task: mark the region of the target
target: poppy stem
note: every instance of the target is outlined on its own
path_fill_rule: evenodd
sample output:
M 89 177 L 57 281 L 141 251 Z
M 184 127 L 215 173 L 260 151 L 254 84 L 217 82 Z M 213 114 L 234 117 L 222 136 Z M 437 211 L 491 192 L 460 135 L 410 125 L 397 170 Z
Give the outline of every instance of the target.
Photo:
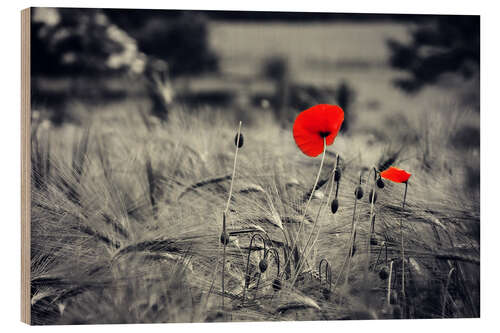
M 401 292 L 402 290 L 403 305 L 402 309 L 403 315 L 403 319 L 405 315 L 406 300 L 405 287 L 405 254 L 404 243 L 403 222 L 403 217 L 401 217 L 400 222 L 401 244 L 402 265 Z M 408 182 L 405 182 L 405 189 L 402 206 L 403 210 L 405 208 L 406 198 L 407 194 Z
M 241 136 L 241 129 L 242 123 L 240 120 L 239 124 L 237 137 L 235 155 L 234 159 L 233 168 L 230 185 L 230 188 L 228 198 L 226 205 L 225 212 L 227 214 L 229 207 L 232 195 L 234 178 L 235 177 L 235 173 L 237 161 L 237 157 L 239 148 L 239 144 Z
M 242 300 L 242 307 L 244 304 L 246 295 L 246 291 L 249 285 L 250 279 L 249 266 L 250 268 L 250 259 L 252 248 L 254 241 L 255 238 L 258 237 L 262 240 L 263 246 L 264 251 L 266 251 L 266 246 L 264 238 L 259 234 L 254 234 L 251 239 L 250 242 L 248 252 L 246 269 L 245 278 L 245 283 Z
M 294 249 L 297 244 L 299 236 L 301 233 L 303 228 L 304 222 L 307 212 L 307 210 L 314 195 L 321 173 L 325 158 L 326 154 L 326 136 L 323 139 L 323 151 L 319 169 L 312 189 L 305 207 L 304 210 L 298 232 L 295 238 L 294 245 L 293 243 L 292 249 Z M 306 249 L 307 244 L 303 250 L 296 267 L 296 271 L 294 275 L 294 278 L 291 285 L 293 286 L 297 277 L 297 276 L 300 271 L 300 267 L 302 263 L 302 256 Z M 314 230 L 315 222 L 313 228 L 309 237 L 308 242 L 309 242 L 311 237 Z
M 229 235 L 226 231 L 226 215 L 228 214 L 232 193 L 236 167 L 238 150 L 239 148 L 239 142 L 241 138 L 241 129 L 242 123 L 240 120 L 239 124 L 236 145 L 235 155 L 234 159 L 232 175 L 231 177 L 230 188 L 227 202 L 226 207 L 223 213 L 223 226 L 222 235 L 224 235 L 223 245 L 222 272 L 221 281 L 222 287 L 221 285 L 222 293 L 222 309 L 224 312 L 224 300 L 225 296 L 224 283 L 225 270 L 226 248 L 227 244 L 229 240 Z
M 308 256 L 313 246 L 309 246 L 311 242 L 312 238 L 317 226 L 319 218 L 324 202 L 324 200 L 322 200 L 315 219 L 314 222 L 313 227 L 308 237 L 302 253 L 300 257 L 298 266 L 297 267 L 297 271 L 294 278 L 292 282 L 292 286 L 293 286 L 305 260 Z M 326 202 L 329 203 L 333 192 L 335 172 L 337 169 L 338 158 L 336 158 L 335 166 L 331 176 L 332 181 L 329 193 Z M 325 152 L 326 150 L 326 141 L 325 143 Z M 314 244 L 317 238 L 313 243 Z M 318 231 L 319 233 L 319 226 Z
M 300 224 L 299 229 L 294 240 L 292 247 L 291 246 L 292 251 L 294 250 L 297 245 L 298 240 L 299 236 L 301 233 L 303 228 L 304 222 L 307 212 L 307 210 L 309 206 L 317 186 L 320 176 L 324 162 L 326 154 L 326 137 L 324 137 L 323 140 L 324 143 L 322 157 L 319 169 L 312 189 L 302 215 Z M 298 268 L 300 264 L 301 259 L 299 257 L 299 263 L 297 266 L 297 270 L 295 275 L 299 274 L 298 273 Z M 295 282 L 295 277 L 292 284 L 292 287 L 294 282 Z M 288 265 L 288 260 L 285 266 Z M 289 260 L 290 260 L 292 256 L 290 256 Z
M 349 248 L 347 256 L 347 268 L 345 280 L 344 284 L 347 288 L 350 272 L 351 258 L 353 254 L 353 249 L 355 238 L 357 224 L 356 213 L 357 204 L 357 200 L 355 197 L 355 200 L 353 210 L 353 216 L 351 230 L 351 234 L 349 242 Z
M 403 209 L 405 208 L 406 200 L 407 192 L 408 184 L 409 183 L 405 182 L 405 189 L 403 201 L 402 207 Z
M 353 254 L 353 249 L 355 241 L 357 225 L 357 219 L 358 221 L 359 216 L 359 212 L 358 214 L 358 218 L 356 216 L 357 203 L 358 199 L 357 196 L 357 188 L 355 191 L 355 200 L 353 210 L 353 214 L 351 230 L 351 235 L 349 243 L 348 259 L 347 264 L 347 270 L 344 284 L 347 288 L 350 273 L 351 263 L 351 258 Z M 363 171 L 360 171 L 359 181 L 359 185 L 363 184 L 362 183 L 362 179 Z
M 332 288 L 331 289 L 331 293 L 333 294 L 337 286 L 341 276 L 342 276 L 344 269 L 349 257 L 349 252 L 346 256 L 341 268 L 338 275 L 336 280 Z
M 376 169 L 377 168 L 373 167 L 373 172 L 374 170 L 375 174 L 371 192 L 371 197 L 369 194 L 370 204 L 370 214 L 369 221 L 370 225 L 369 230 L 367 241 L 367 256 L 365 269 L 364 280 L 364 286 L 368 291 L 368 286 L 367 282 L 368 274 L 370 266 L 371 248 L 371 244 L 372 238 L 374 231 L 374 207 L 376 192 Z M 367 178 L 367 183 L 369 181 L 372 169 Z M 368 292 L 365 293 L 368 295 Z
M 256 299 L 259 288 L 259 286 L 261 278 L 262 273 L 259 272 L 258 275 L 257 283 L 256 284 L 256 288 L 253 300 L 255 301 L 255 299 Z
M 223 247 L 223 253 L 222 272 L 222 280 L 221 284 L 222 294 L 222 311 L 224 311 L 224 305 L 225 291 L 224 287 L 225 287 L 224 279 L 225 275 L 225 265 L 226 249 L 226 245 L 224 242 Z
M 326 136 L 323 141 L 324 141 L 324 144 L 322 156 L 319 169 L 310 195 L 306 204 L 302 217 L 302 222 L 305 220 L 305 217 L 307 213 L 307 210 L 309 206 L 317 186 L 320 176 L 324 162 L 326 154 Z M 301 222 L 301 227 L 303 224 L 303 222 L 302 224 Z

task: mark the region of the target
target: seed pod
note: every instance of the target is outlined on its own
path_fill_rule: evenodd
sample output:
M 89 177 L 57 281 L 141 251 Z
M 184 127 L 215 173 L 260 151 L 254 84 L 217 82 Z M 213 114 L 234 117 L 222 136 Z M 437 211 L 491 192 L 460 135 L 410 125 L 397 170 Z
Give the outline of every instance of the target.
M 339 205 L 339 203 L 337 199 L 333 199 L 335 200 L 332 200 L 331 205 L 331 210 L 332 214 L 334 214 L 338 211 Z
M 329 300 L 330 298 L 330 294 L 331 294 L 329 289 L 327 288 L 323 288 L 322 290 L 323 298 L 324 296 L 325 300 Z
M 363 190 L 361 186 L 358 186 L 355 190 L 355 195 L 358 200 L 362 199 L 363 195 Z
M 300 256 L 299 251 L 297 246 L 295 246 L 293 252 L 293 256 L 295 264 L 297 265 L 300 259 Z
M 355 244 L 353 244 L 352 248 L 352 252 L 351 256 L 354 256 L 356 252 L 357 249 Z
M 388 269 L 385 265 L 384 268 L 383 266 L 379 272 L 379 278 L 382 280 L 386 280 L 388 277 L 389 276 Z
M 229 239 L 230 237 L 228 233 L 224 232 L 222 234 L 221 232 L 220 240 L 222 244 L 227 245 L 229 243 Z
M 375 204 L 377 199 L 377 193 L 372 190 L 374 189 L 370 190 L 369 197 L 368 196 L 369 200 L 370 205 L 371 204 L 373 199 L 373 204 Z
M 267 261 L 266 259 L 262 259 L 259 263 L 259 269 L 261 273 L 263 273 L 267 270 L 268 266 Z
M 281 290 L 282 284 L 281 285 L 281 280 L 279 278 L 275 278 L 272 284 L 272 286 L 274 290 L 274 291 L 278 291 Z
M 376 182 L 377 187 L 381 189 L 384 188 L 385 184 L 381 177 L 378 177 L 377 181 Z
M 235 136 L 234 142 L 237 147 L 240 148 L 243 146 L 244 142 L 243 134 L 241 133 L 240 132 L 239 139 L 239 143 L 238 140 L 238 132 Z
M 338 182 L 339 180 L 340 182 L 341 176 L 341 170 L 337 168 L 336 170 L 335 168 L 334 175 L 334 181 Z
M 371 235 L 370 240 L 370 244 L 375 246 L 376 245 L 378 244 L 377 238 L 373 235 Z

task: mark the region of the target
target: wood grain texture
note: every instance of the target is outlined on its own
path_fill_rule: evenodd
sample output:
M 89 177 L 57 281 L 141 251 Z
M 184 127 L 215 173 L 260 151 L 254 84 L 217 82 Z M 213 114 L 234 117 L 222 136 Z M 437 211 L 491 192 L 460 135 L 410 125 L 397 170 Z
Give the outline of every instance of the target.
M 22 233 L 21 238 L 21 319 L 23 323 L 31 324 L 30 298 L 31 294 L 30 289 L 30 245 L 31 241 L 30 232 L 31 190 L 30 186 L 31 182 L 31 134 L 30 79 L 31 74 L 30 67 L 30 38 L 31 10 L 28 8 L 21 11 L 21 54 L 22 58 L 21 65 L 21 188 L 21 229 Z

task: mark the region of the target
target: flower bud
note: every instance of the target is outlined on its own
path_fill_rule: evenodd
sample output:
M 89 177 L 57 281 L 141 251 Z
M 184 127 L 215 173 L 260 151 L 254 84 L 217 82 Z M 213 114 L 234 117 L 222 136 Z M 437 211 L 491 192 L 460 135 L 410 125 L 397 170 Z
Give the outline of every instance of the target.
M 224 232 L 222 234 L 221 232 L 220 240 L 222 244 L 227 245 L 229 243 L 229 239 L 230 237 L 228 233 Z
M 334 172 L 334 181 L 337 182 L 341 179 L 341 170 L 337 168 L 336 168 Z
M 379 277 L 381 280 L 385 280 L 387 279 L 389 275 L 388 270 L 386 266 L 384 266 L 384 268 L 383 266 L 379 272 Z
M 338 211 L 339 205 L 339 203 L 337 199 L 333 199 L 335 200 L 332 200 L 331 205 L 331 210 L 332 214 L 334 214 Z
M 354 192 L 357 199 L 360 200 L 363 196 L 363 190 L 361 186 L 358 186 L 355 190 L 355 192 Z
M 237 147 L 240 148 L 243 146 L 244 142 L 243 134 L 241 132 L 239 135 L 239 142 L 238 139 L 238 132 L 235 136 L 234 142 Z
M 274 291 L 278 291 L 281 290 L 282 284 L 281 285 L 281 280 L 279 278 L 275 278 L 272 284 L 272 286 L 274 290 Z
M 259 262 L 259 269 L 261 273 L 264 273 L 266 271 L 268 267 L 267 261 L 265 258 L 263 259 Z
M 384 188 L 385 185 L 384 182 L 381 177 L 378 177 L 377 181 L 376 182 L 377 187 L 381 189 Z
M 299 263 L 300 257 L 299 251 L 297 246 L 295 246 L 293 251 L 293 255 L 294 261 L 297 265 L 298 261 Z

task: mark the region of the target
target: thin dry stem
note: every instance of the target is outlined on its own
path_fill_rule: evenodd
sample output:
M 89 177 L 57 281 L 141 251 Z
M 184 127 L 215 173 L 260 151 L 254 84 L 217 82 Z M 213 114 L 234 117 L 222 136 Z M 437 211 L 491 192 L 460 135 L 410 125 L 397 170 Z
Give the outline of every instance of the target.
M 393 262 L 392 259 L 390 263 L 389 274 L 388 280 L 387 297 L 387 304 L 390 305 L 391 289 L 392 274 L 393 268 Z
M 230 187 L 228 198 L 226 205 L 225 212 L 227 215 L 227 211 L 228 212 L 232 194 L 236 167 L 237 162 L 237 158 L 239 147 L 239 143 L 241 131 L 242 122 L 240 120 L 239 124 L 237 138 L 235 153 L 234 161 L 233 165 L 233 169 L 231 178 Z
M 320 177 L 326 154 L 326 138 L 324 138 L 324 147 L 322 155 L 321 163 L 311 192 L 303 212 L 300 222 L 300 226 L 293 243 L 291 248 L 293 252 L 293 250 L 297 245 L 297 241 L 302 230 L 305 218 L 307 214 L 307 210 L 309 206 L 313 196 Z M 286 262 L 284 267 L 287 267 L 292 256 L 289 256 L 288 260 Z M 296 276 L 293 281 L 292 286 L 295 281 Z M 296 275 L 298 274 L 298 270 L 297 269 Z M 300 260 L 299 258 L 299 262 L 300 264 Z M 314 226 L 313 229 L 314 231 Z
M 356 233 L 357 222 L 358 218 L 356 216 L 357 200 L 358 202 L 356 191 L 355 192 L 355 200 L 353 210 L 353 217 L 352 222 L 351 235 L 349 243 L 348 259 L 347 264 L 347 269 L 345 281 L 345 286 L 347 286 L 350 273 L 351 259 L 353 250 L 354 242 L 354 237 Z M 359 181 L 360 186 L 362 182 L 362 172 L 360 172 Z M 359 214 L 358 212 L 358 216 L 359 218 Z
M 441 314 L 442 318 L 445 318 L 445 310 L 447 297 L 448 293 L 448 289 L 452 273 L 454 272 L 455 268 L 451 268 L 447 276 L 447 279 L 443 295 L 442 308 L 442 310 Z
M 232 194 L 236 167 L 238 150 L 239 150 L 239 144 L 241 129 L 242 122 L 240 120 L 239 124 L 237 138 L 236 146 L 235 155 L 232 174 L 231 178 L 230 187 L 228 198 L 225 209 L 223 213 L 223 230 L 222 232 L 225 237 L 228 237 L 226 230 L 226 217 L 228 213 Z M 225 266 L 226 248 L 226 244 L 227 240 L 226 238 L 223 241 L 223 253 L 222 276 L 222 308 L 224 311 L 224 299 L 225 295 L 224 284 Z
M 376 192 L 376 176 L 373 182 L 372 191 L 372 193 L 370 203 L 370 214 L 369 221 L 370 225 L 368 237 L 367 242 L 367 256 L 365 269 L 364 280 L 365 287 L 368 288 L 366 282 L 370 265 L 371 247 L 371 238 L 373 233 L 373 229 L 372 222 L 374 211 L 374 204 Z M 371 170 L 368 176 L 367 181 L 368 182 L 369 178 L 370 180 Z M 375 167 L 373 167 L 373 171 L 375 172 Z
M 401 244 L 402 264 L 402 274 L 401 287 L 403 302 L 403 304 L 406 304 L 405 283 L 405 254 L 404 243 L 403 222 L 403 218 L 401 218 L 400 222 L 401 240 Z M 405 189 L 402 207 L 404 211 L 405 206 L 407 193 L 408 184 L 406 181 L 405 185 Z M 404 310 L 403 313 L 404 315 Z
M 319 233 L 319 226 L 317 231 L 315 240 L 311 246 L 309 246 L 318 223 L 319 217 L 322 209 L 324 205 L 324 199 L 322 201 L 319 208 L 314 222 L 313 227 L 309 235 L 300 258 L 298 268 L 293 281 L 292 282 L 292 286 L 293 286 L 302 266 L 310 252 L 316 240 Z M 331 176 L 331 185 L 329 193 L 326 202 L 329 203 L 333 192 L 335 172 L 337 168 L 338 158 L 336 158 L 335 166 Z

